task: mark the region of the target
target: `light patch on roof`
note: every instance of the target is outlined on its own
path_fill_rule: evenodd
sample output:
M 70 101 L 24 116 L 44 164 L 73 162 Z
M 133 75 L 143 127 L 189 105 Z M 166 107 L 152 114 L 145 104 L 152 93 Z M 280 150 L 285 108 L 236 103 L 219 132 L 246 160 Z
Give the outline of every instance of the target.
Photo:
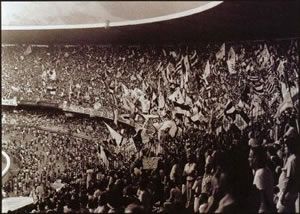
M 221 3 L 216 1 L 214 2 L 166 2 L 157 2 L 150 1 L 146 2 L 2 2 L 2 29 L 31 28 L 53 29 L 56 28 L 81 28 L 85 25 L 90 25 L 90 27 L 103 27 L 109 22 L 111 26 L 119 26 L 129 24 L 135 24 L 148 23 L 157 21 L 161 21 L 193 14 L 213 7 Z

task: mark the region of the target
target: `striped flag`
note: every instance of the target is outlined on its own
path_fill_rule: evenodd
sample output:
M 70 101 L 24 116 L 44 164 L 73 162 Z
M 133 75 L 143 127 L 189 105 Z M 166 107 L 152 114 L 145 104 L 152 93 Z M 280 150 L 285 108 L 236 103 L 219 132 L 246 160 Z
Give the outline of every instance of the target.
M 271 75 L 272 76 L 269 76 L 267 81 L 265 85 L 265 88 L 268 94 L 273 94 L 275 91 L 276 87 L 275 76 Z
M 232 101 L 229 100 L 225 106 L 224 113 L 224 114 L 227 118 L 231 118 L 233 120 L 235 119 L 236 113 L 236 109 Z
M 255 82 L 259 81 L 260 78 L 259 77 L 255 75 L 255 76 L 250 75 L 249 77 L 248 75 L 248 80 L 252 81 L 250 82 Z
M 235 107 L 233 103 L 231 103 L 233 102 L 229 100 L 226 105 L 225 107 L 224 114 L 227 115 L 235 113 Z
M 264 85 L 260 82 L 260 78 L 259 77 L 255 75 L 256 76 L 248 76 L 248 80 L 252 83 L 253 87 L 251 88 L 253 88 L 253 92 L 256 94 L 260 94 L 259 95 L 263 94 L 264 90 Z
M 189 59 L 189 57 L 187 54 L 184 58 L 184 67 L 183 71 L 184 77 L 183 76 L 184 80 L 184 88 L 187 88 L 188 78 L 189 78 L 189 74 L 191 71 L 191 67 Z
M 257 94 L 262 95 L 264 92 L 264 85 L 262 83 L 258 82 L 256 82 L 253 87 L 253 90 L 255 94 Z
M 177 61 L 175 69 L 176 73 L 180 73 L 178 72 L 182 71 L 182 67 L 183 55 L 178 62 Z
M 199 61 L 196 49 L 193 54 L 190 58 L 190 63 L 192 68 L 196 66 Z

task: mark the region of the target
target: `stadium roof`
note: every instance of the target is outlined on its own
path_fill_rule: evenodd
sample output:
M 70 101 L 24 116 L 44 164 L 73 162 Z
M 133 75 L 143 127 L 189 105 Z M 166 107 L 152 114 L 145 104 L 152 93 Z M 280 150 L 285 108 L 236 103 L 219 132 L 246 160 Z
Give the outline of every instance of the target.
M 299 1 L 276 1 L 272 2 L 250 1 L 229 1 L 225 2 L 190 2 L 186 3 L 180 2 L 138 2 L 84 2 L 91 12 L 87 15 L 83 10 L 82 5 L 75 8 L 75 1 L 72 7 L 65 5 L 61 10 L 48 8 L 48 12 L 36 6 L 26 11 L 32 14 L 36 11 L 36 16 L 41 18 L 31 19 L 35 16 L 21 16 L 20 13 L 13 15 L 3 11 L 2 20 L 2 43 L 58 44 L 56 43 L 70 44 L 93 43 L 97 44 L 118 43 L 151 43 L 162 44 L 183 42 L 193 42 L 217 40 L 225 41 L 255 39 L 272 39 L 292 37 L 299 37 L 299 8 Z M 101 16 L 96 12 L 101 8 Z M 16 12 L 21 10 L 14 7 Z M 76 4 L 82 4 L 83 2 L 77 2 Z M 52 12 L 55 16 L 51 17 Z M 56 15 L 65 13 L 61 16 Z

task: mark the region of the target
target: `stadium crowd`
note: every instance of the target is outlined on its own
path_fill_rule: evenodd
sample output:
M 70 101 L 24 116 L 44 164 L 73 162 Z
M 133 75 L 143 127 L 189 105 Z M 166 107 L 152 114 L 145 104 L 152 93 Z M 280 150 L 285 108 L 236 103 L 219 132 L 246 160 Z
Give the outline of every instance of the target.
M 19 46 L 2 48 L 3 69 L 2 76 L 2 96 L 7 99 L 15 97 L 19 100 L 46 100 L 54 102 L 65 102 L 93 109 L 96 104 L 104 111 L 118 111 L 117 117 L 125 113 L 136 129 L 135 135 L 117 125 L 109 124 L 128 139 L 132 136 L 137 152 L 131 156 L 126 156 L 122 151 L 116 152 L 118 145 L 108 146 L 115 143 L 103 123 L 94 122 L 93 118 L 68 118 L 63 115 L 17 111 L 5 113 L 5 120 L 15 124 L 3 130 L 3 134 L 13 132 L 31 135 L 32 139 L 13 140 L 8 143 L 6 150 L 23 155 L 20 173 L 5 184 L 5 191 L 37 198 L 33 212 L 63 212 L 120 213 L 124 212 L 165 213 L 256 212 L 295 212 L 295 203 L 298 197 L 300 168 L 299 157 L 299 101 L 298 97 L 299 60 L 296 41 L 249 42 L 229 45 L 229 52 L 225 51 L 228 44 L 200 45 L 196 47 L 102 47 L 88 46 L 72 47 L 26 48 Z M 38 126 L 56 126 L 74 132 L 82 132 L 93 139 L 85 139 L 66 132 L 39 130 Z M 151 169 L 145 169 L 145 157 L 159 157 L 157 165 Z M 104 147 L 107 159 L 114 164 L 106 164 L 103 154 Z

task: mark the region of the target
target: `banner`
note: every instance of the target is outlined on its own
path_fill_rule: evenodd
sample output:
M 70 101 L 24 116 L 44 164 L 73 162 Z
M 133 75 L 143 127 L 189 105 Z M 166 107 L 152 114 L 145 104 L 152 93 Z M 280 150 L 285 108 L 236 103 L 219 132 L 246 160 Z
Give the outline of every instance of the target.
M 39 126 L 38 128 L 42 129 L 43 130 L 52 132 L 67 133 L 65 134 L 69 133 L 69 130 L 59 127 L 53 127 Z
M 17 98 L 16 97 L 12 99 L 3 99 L 2 97 L 2 105 L 11 106 L 17 106 L 18 105 L 17 102 Z
M 92 137 L 86 135 L 82 133 L 76 133 L 72 134 L 72 136 L 85 139 L 90 141 L 94 138 L 90 138 Z
M 151 157 L 149 158 L 144 158 L 142 162 L 143 162 L 143 169 L 156 169 L 158 165 L 158 163 L 159 157 Z
M 36 103 L 40 106 L 48 107 L 53 108 L 59 108 L 59 103 L 52 103 L 45 101 L 39 101 Z
M 95 111 L 91 108 L 85 108 L 80 106 L 76 106 L 72 104 L 68 105 L 70 106 L 66 105 L 62 106 L 62 108 L 64 111 L 68 111 L 82 114 L 86 114 L 90 115 L 92 111 L 93 112 Z
M 3 198 L 2 201 L 2 213 L 7 213 L 9 211 L 13 212 L 14 211 L 22 208 L 32 204 L 34 203 L 34 201 L 32 197 L 25 197 L 21 196 L 19 197 L 13 197 Z

